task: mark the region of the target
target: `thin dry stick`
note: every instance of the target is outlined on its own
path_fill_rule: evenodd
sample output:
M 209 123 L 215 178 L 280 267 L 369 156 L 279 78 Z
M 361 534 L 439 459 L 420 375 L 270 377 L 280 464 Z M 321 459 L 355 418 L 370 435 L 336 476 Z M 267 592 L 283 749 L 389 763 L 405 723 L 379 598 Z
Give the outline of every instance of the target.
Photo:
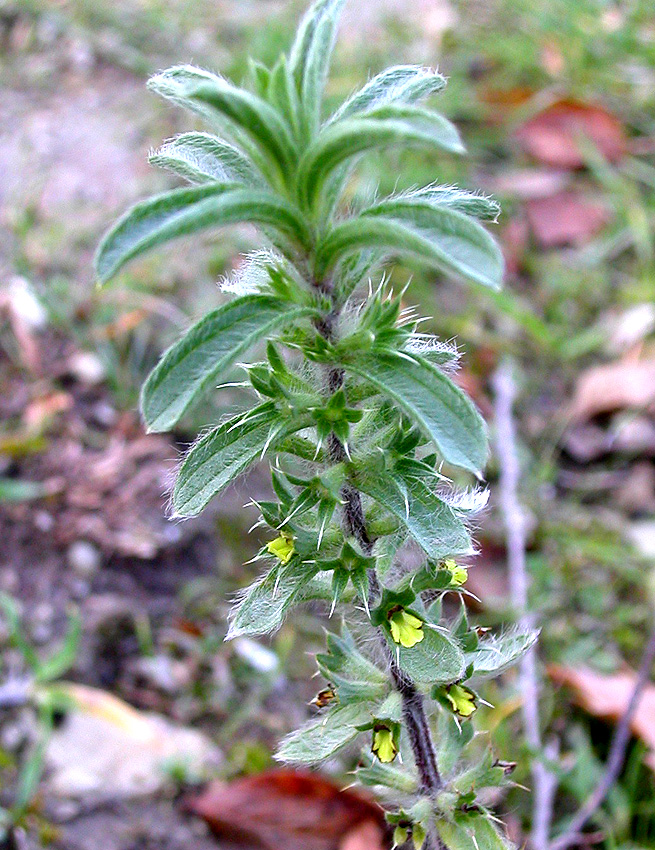
M 631 735 L 631 725 L 645 687 L 650 679 L 652 667 L 655 660 L 655 625 L 651 633 L 643 655 L 636 682 L 628 706 L 615 731 L 604 772 L 593 792 L 575 816 L 564 833 L 551 843 L 550 850 L 565 850 L 584 839 L 581 830 L 599 807 L 618 778 L 625 760 L 626 749 Z
M 503 363 L 494 375 L 496 443 L 496 449 L 500 470 L 500 499 L 505 527 L 510 591 L 513 606 L 520 618 L 521 628 L 534 629 L 535 619 L 528 606 L 529 580 L 526 565 L 526 541 L 525 518 L 518 496 L 520 473 L 513 409 L 516 392 L 510 363 Z M 533 782 L 533 810 L 531 843 L 534 850 L 548 850 L 556 779 L 543 762 L 544 753 L 539 718 L 539 683 L 535 650 L 530 650 L 521 660 L 519 668 L 519 680 L 522 699 L 522 713 L 525 736 L 533 755 L 531 767 Z M 549 755 L 556 755 L 556 745 L 549 745 Z

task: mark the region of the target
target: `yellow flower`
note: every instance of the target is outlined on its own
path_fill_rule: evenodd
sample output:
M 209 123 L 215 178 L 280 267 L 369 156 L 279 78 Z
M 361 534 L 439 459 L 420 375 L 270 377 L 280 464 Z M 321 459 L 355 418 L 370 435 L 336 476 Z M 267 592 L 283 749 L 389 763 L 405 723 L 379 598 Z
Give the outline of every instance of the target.
M 476 695 L 467 687 L 457 684 L 453 684 L 447 689 L 445 694 L 451 705 L 454 713 L 462 717 L 470 717 L 477 708 L 476 701 Z
M 398 753 L 398 749 L 394 741 L 392 730 L 385 726 L 379 725 L 374 728 L 372 750 L 381 762 L 386 763 L 392 762 Z
M 292 557 L 295 551 L 293 538 L 288 535 L 281 533 L 278 537 L 268 543 L 266 547 L 267 551 L 272 555 L 278 558 L 282 564 L 287 564 Z
M 453 560 L 449 558 L 444 565 L 446 569 L 448 569 L 451 575 L 451 583 L 456 586 L 462 586 L 467 580 L 468 576 L 468 572 L 466 567 L 459 565 Z
M 398 608 L 397 610 L 390 612 L 389 621 L 392 637 L 394 641 L 407 648 L 410 648 L 424 639 L 423 628 L 423 621 L 416 616 L 408 612 L 402 608 Z

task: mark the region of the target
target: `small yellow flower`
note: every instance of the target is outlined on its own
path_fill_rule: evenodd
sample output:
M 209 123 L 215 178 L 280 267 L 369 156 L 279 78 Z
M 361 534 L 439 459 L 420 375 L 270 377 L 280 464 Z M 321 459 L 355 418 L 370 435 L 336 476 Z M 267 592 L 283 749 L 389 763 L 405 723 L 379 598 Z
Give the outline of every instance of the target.
M 401 608 L 389 613 L 389 621 L 392 637 L 394 641 L 407 648 L 410 648 L 424 639 L 423 626 L 423 620 Z
M 476 699 L 476 695 L 468 688 L 459 684 L 452 684 L 446 691 L 446 697 L 450 703 L 455 714 L 464 717 L 470 717 L 477 708 Z
M 464 585 L 468 577 L 468 571 L 466 567 L 459 565 L 453 560 L 449 558 L 444 565 L 446 569 L 448 569 L 451 575 L 451 583 L 455 586 L 460 586 Z
M 266 547 L 267 551 L 272 555 L 278 558 L 282 564 L 287 564 L 292 557 L 295 551 L 293 539 L 291 536 L 281 533 L 278 537 L 268 543 Z
M 379 725 L 374 728 L 372 748 L 373 752 L 382 763 L 391 763 L 396 757 L 398 749 L 394 741 L 392 730 L 385 726 Z

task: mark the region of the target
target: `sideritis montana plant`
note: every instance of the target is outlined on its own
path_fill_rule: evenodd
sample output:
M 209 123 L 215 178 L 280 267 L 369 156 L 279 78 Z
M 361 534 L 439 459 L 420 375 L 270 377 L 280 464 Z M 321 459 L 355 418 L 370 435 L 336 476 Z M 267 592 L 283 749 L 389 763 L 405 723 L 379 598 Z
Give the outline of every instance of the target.
M 135 205 L 102 240 L 96 259 L 99 280 L 108 281 L 126 262 L 163 243 L 205 229 L 249 221 L 259 227 L 267 247 L 245 258 L 238 275 L 223 288 L 234 297 L 206 315 L 169 349 L 146 381 L 140 404 L 150 431 L 170 430 L 195 400 L 239 365 L 252 392 L 252 405 L 211 428 L 189 449 L 180 467 L 172 498 L 176 516 L 195 516 L 231 482 L 263 457 L 269 457 L 274 499 L 256 504 L 269 540 L 258 554 L 267 567 L 261 578 L 243 592 L 233 610 L 228 636 L 265 634 L 277 629 L 292 607 L 310 600 L 323 600 L 331 621 L 343 620 L 316 659 L 325 684 L 316 699 L 319 714 L 283 741 L 277 757 L 284 762 L 315 763 L 359 739 L 364 748 L 355 775 L 385 800 L 396 844 L 469 850 L 501 850 L 508 842 L 487 808 L 489 788 L 507 783 L 511 765 L 496 762 L 475 738 L 471 719 L 479 702 L 475 682 L 506 669 L 533 643 L 535 635 L 510 631 L 494 638 L 470 625 L 464 604 L 468 569 L 456 560 L 473 553 L 469 518 L 485 501 L 479 488 L 458 493 L 445 473 L 460 469 L 480 478 L 487 456 L 486 426 L 472 402 L 450 377 L 458 358 L 454 348 L 418 330 L 418 321 L 384 279 L 383 269 L 392 256 L 421 261 L 444 273 L 496 289 L 502 281 L 501 251 L 480 222 L 496 219 L 498 205 L 484 196 L 437 184 L 363 201 L 352 190 L 353 169 L 362 155 L 396 145 L 459 154 L 463 149 L 455 127 L 425 103 L 446 84 L 439 73 L 416 66 L 396 66 L 378 74 L 326 118 L 321 103 L 342 0 L 318 0 L 303 19 L 292 47 L 271 69 L 253 63 L 250 89 L 237 87 L 222 77 L 191 66 L 176 66 L 151 78 L 150 89 L 201 116 L 212 132 L 187 132 L 167 142 L 150 160 L 192 183 Z M 254 349 L 266 356 L 259 362 L 247 358 Z M 423 557 L 408 559 L 410 546 Z

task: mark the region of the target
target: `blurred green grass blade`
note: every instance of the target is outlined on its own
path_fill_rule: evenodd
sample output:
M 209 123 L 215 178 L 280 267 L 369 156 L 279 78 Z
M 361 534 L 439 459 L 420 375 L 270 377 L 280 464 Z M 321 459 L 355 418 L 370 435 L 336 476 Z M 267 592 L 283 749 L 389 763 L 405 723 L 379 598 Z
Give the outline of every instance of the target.
M 15 502 L 30 501 L 41 498 L 49 493 L 49 488 L 44 483 L 4 477 L 0 477 L 0 503 L 5 502 Z

